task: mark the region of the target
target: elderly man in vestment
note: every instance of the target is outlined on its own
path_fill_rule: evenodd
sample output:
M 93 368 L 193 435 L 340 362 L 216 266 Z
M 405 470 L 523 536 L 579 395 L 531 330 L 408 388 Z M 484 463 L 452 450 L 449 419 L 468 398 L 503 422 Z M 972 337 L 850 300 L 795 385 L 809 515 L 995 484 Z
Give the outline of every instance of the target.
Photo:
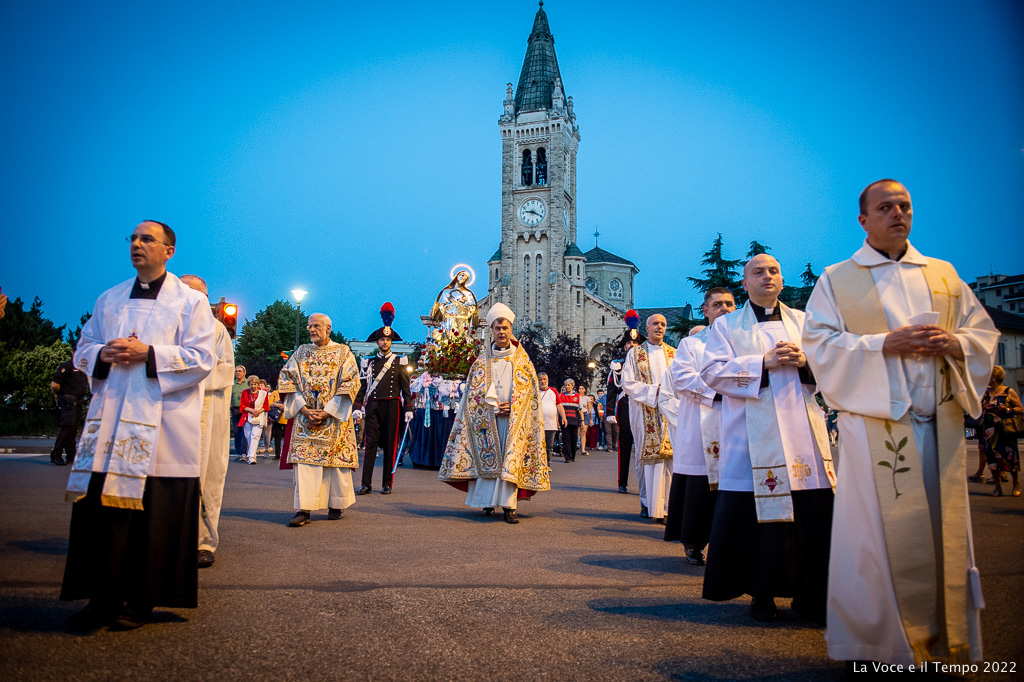
M 989 379 L 999 335 L 982 306 L 949 263 L 924 256 L 907 241 L 913 219 L 910 193 L 898 182 L 886 179 L 871 184 L 861 194 L 859 221 L 866 232 L 865 242 L 852 258 L 827 268 L 817 283 L 808 303 L 803 343 L 827 404 L 839 410 L 840 449 L 825 639 L 830 658 L 908 664 L 945 656 L 958 663 L 982 660 L 978 610 L 984 606 L 974 559 L 966 481 L 963 412 L 976 417 L 981 411 L 980 400 Z
M 486 319 L 492 333 L 493 343 L 487 345 L 471 366 L 466 381 L 466 388 L 447 443 L 439 473 L 439 479 L 467 492 L 465 505 L 481 509 L 489 516 L 498 506 L 503 508 L 505 521 L 514 524 L 519 522 L 516 512 L 518 499 L 530 497 L 537 492 L 550 489 L 549 470 L 546 454 L 539 385 L 535 370 L 523 346 L 512 338 L 512 326 L 515 316 L 509 307 L 497 301 L 490 306 Z
M 706 292 L 702 309 L 710 326 L 694 328 L 688 337 L 681 342 L 671 367 L 671 377 L 674 390 L 680 397 L 673 462 L 673 473 L 666 524 L 665 541 L 682 541 L 687 562 L 692 565 L 705 565 L 703 551 L 709 540 L 718 484 L 718 460 L 720 445 L 720 427 L 721 397 L 701 379 L 700 372 L 711 327 L 718 318 L 735 310 L 734 296 L 727 288 L 717 287 Z
M 668 322 L 663 314 L 652 314 L 646 322 L 647 341 L 631 349 L 627 354 L 622 373 L 622 390 L 629 398 L 629 417 L 636 456 L 641 465 L 638 474 L 641 503 L 641 517 L 650 517 L 663 524 L 667 513 L 667 504 L 671 484 L 673 449 L 672 440 L 675 436 L 676 422 L 679 401 L 674 392 L 668 372 L 675 355 L 675 348 L 663 341 Z
M 197 540 L 199 529 L 199 480 L 202 455 L 199 435 L 202 404 L 201 384 L 214 368 L 215 323 L 208 300 L 165 269 L 175 250 L 176 234 L 161 222 L 144 220 L 129 237 L 131 262 L 138 275 L 108 290 L 99 296 L 92 316 L 84 326 L 75 356 L 76 366 L 90 376 L 93 394 L 66 493 L 73 505 L 66 567 L 61 600 L 90 599 L 89 604 L 68 620 L 73 629 L 93 630 L 106 625 L 125 630 L 144 626 L 156 606 L 195 608 L 198 599 Z
M 742 309 L 718 319 L 710 329 L 700 376 L 711 389 L 722 395 L 718 489 L 702 597 L 720 602 L 747 594 L 752 597 L 750 614 L 755 620 L 772 621 L 779 617 L 774 597 L 793 597 L 792 608 L 816 623 L 824 624 L 829 547 L 835 478 L 823 415 L 814 398 L 816 387 L 800 345 L 805 313 L 787 307 L 778 300 L 783 284 L 779 261 L 767 254 L 759 254 L 745 264 L 742 284 L 750 299 Z
M 311 343 L 302 345 L 292 354 L 279 376 L 278 391 L 284 400 L 285 417 L 294 419 L 289 441 L 287 462 L 293 465 L 295 489 L 294 502 L 296 513 L 289 523 L 292 528 L 308 524 L 312 511 L 328 507 L 328 521 L 341 519 L 345 509 L 355 502 L 355 494 L 350 470 L 358 467 L 358 457 L 352 414 L 353 402 L 360 388 L 358 368 L 355 358 L 348 346 L 330 340 L 331 320 L 325 314 L 315 313 L 309 317 L 308 327 Z
M 215 319 L 215 367 L 202 384 L 203 398 L 201 417 L 201 439 L 202 455 L 200 473 L 200 511 L 198 548 L 198 568 L 210 567 L 215 561 L 214 555 L 219 543 L 219 517 L 222 505 L 223 493 L 229 459 L 229 443 L 231 428 L 231 389 L 233 381 L 234 351 L 231 336 L 223 323 Z M 183 283 L 208 297 L 207 282 L 197 275 L 184 275 L 180 278 Z

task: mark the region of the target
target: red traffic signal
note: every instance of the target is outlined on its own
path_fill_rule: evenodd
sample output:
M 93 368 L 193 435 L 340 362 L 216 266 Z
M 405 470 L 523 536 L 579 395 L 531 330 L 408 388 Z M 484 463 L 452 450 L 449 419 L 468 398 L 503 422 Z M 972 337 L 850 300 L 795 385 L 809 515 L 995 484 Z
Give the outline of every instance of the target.
M 235 338 L 236 334 L 238 309 L 236 304 L 230 303 L 226 303 L 223 297 L 218 303 L 212 306 L 212 311 L 216 319 L 222 322 L 227 329 L 231 338 Z

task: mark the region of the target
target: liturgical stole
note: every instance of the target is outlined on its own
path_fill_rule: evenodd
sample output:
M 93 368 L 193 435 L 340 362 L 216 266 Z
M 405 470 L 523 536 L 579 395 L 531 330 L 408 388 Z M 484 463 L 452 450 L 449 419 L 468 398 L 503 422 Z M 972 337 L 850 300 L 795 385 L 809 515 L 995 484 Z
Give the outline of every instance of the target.
M 894 588 L 905 632 L 918 662 L 946 655 L 954 662 L 967 662 L 970 656 L 966 620 L 968 570 L 963 569 L 967 548 L 966 449 L 962 408 L 957 399 L 966 392 L 961 380 L 966 368 L 950 364 L 958 361 L 945 357 L 936 358 L 936 423 L 941 503 L 941 547 L 935 548 L 924 482 L 909 412 L 897 421 L 864 417 Z M 826 268 L 846 330 L 857 335 L 889 333 L 889 325 L 870 269 L 849 260 Z M 961 316 L 960 279 L 951 264 L 930 257 L 922 270 L 932 295 L 932 310 L 939 313 L 938 326 L 953 333 Z
M 653 463 L 672 459 L 673 451 L 670 438 L 668 422 L 662 418 L 657 407 L 651 407 L 636 401 L 642 411 L 642 422 L 643 428 L 641 453 L 641 461 L 645 463 Z M 633 349 L 638 380 L 647 384 L 654 384 L 650 363 L 650 358 L 643 344 Z M 665 354 L 666 368 L 670 367 L 675 355 L 675 348 L 663 342 L 661 346 Z
M 758 523 L 794 521 L 790 481 L 773 392 L 770 386 L 763 390 L 758 398 L 745 400 L 745 418 L 750 445 L 749 450 L 752 468 L 755 503 Z M 758 322 L 751 306 L 747 305 L 730 315 L 728 335 L 736 356 L 763 355 L 768 351 L 764 347 L 764 337 L 758 327 Z M 823 417 L 814 397 L 801 390 L 812 436 L 821 456 L 825 471 L 833 489 L 835 485 L 835 474 Z M 780 313 L 789 339 L 798 341 L 801 337 L 800 323 L 792 309 L 779 302 Z

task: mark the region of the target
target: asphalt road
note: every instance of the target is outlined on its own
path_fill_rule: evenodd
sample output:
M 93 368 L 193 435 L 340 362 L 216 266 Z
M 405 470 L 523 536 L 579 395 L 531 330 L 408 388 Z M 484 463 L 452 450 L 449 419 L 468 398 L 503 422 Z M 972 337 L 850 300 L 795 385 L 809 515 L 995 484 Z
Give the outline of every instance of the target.
M 216 565 L 200 572 L 199 609 L 155 612 L 158 621 L 135 632 L 67 633 L 64 619 L 84 604 L 57 601 L 67 546 L 70 506 L 62 502 L 68 468 L 51 466 L 46 455 L 0 454 L 0 665 L 5 679 L 121 679 L 608 680 L 844 679 L 843 664 L 827 660 L 821 629 L 784 608 L 779 623 L 765 626 L 749 619 L 746 599 L 716 604 L 700 600 L 702 569 L 686 565 L 680 545 L 662 541 L 663 527 L 640 519 L 638 497 L 616 493 L 614 454 L 597 452 L 572 464 L 553 463 L 553 489 L 521 504 L 522 523 L 513 526 L 463 506 L 463 494 L 441 483 L 430 470 L 400 469 L 392 496 L 361 496 L 341 521 L 329 522 L 322 513 L 303 529 L 285 527 L 292 514 L 292 475 L 263 458 L 257 466 L 230 464 Z M 977 557 L 988 607 L 982 614 L 986 661 L 1015 663 L 1017 680 L 1024 671 L 1024 637 L 1020 622 L 1024 589 L 1024 498 L 990 498 L 984 484 L 970 484 Z M 1006 675 L 970 675 L 969 679 L 1014 679 Z

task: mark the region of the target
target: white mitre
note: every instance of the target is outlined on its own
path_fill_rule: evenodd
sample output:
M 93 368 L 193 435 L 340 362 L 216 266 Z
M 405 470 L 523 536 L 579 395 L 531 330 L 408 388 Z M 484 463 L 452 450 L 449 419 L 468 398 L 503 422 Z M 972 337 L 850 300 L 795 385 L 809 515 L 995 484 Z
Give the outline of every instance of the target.
M 495 320 L 502 318 L 509 320 L 510 324 L 514 322 L 515 316 L 514 312 L 506 305 L 500 302 L 495 302 L 489 309 L 486 318 L 486 322 L 488 326 L 491 326 Z

